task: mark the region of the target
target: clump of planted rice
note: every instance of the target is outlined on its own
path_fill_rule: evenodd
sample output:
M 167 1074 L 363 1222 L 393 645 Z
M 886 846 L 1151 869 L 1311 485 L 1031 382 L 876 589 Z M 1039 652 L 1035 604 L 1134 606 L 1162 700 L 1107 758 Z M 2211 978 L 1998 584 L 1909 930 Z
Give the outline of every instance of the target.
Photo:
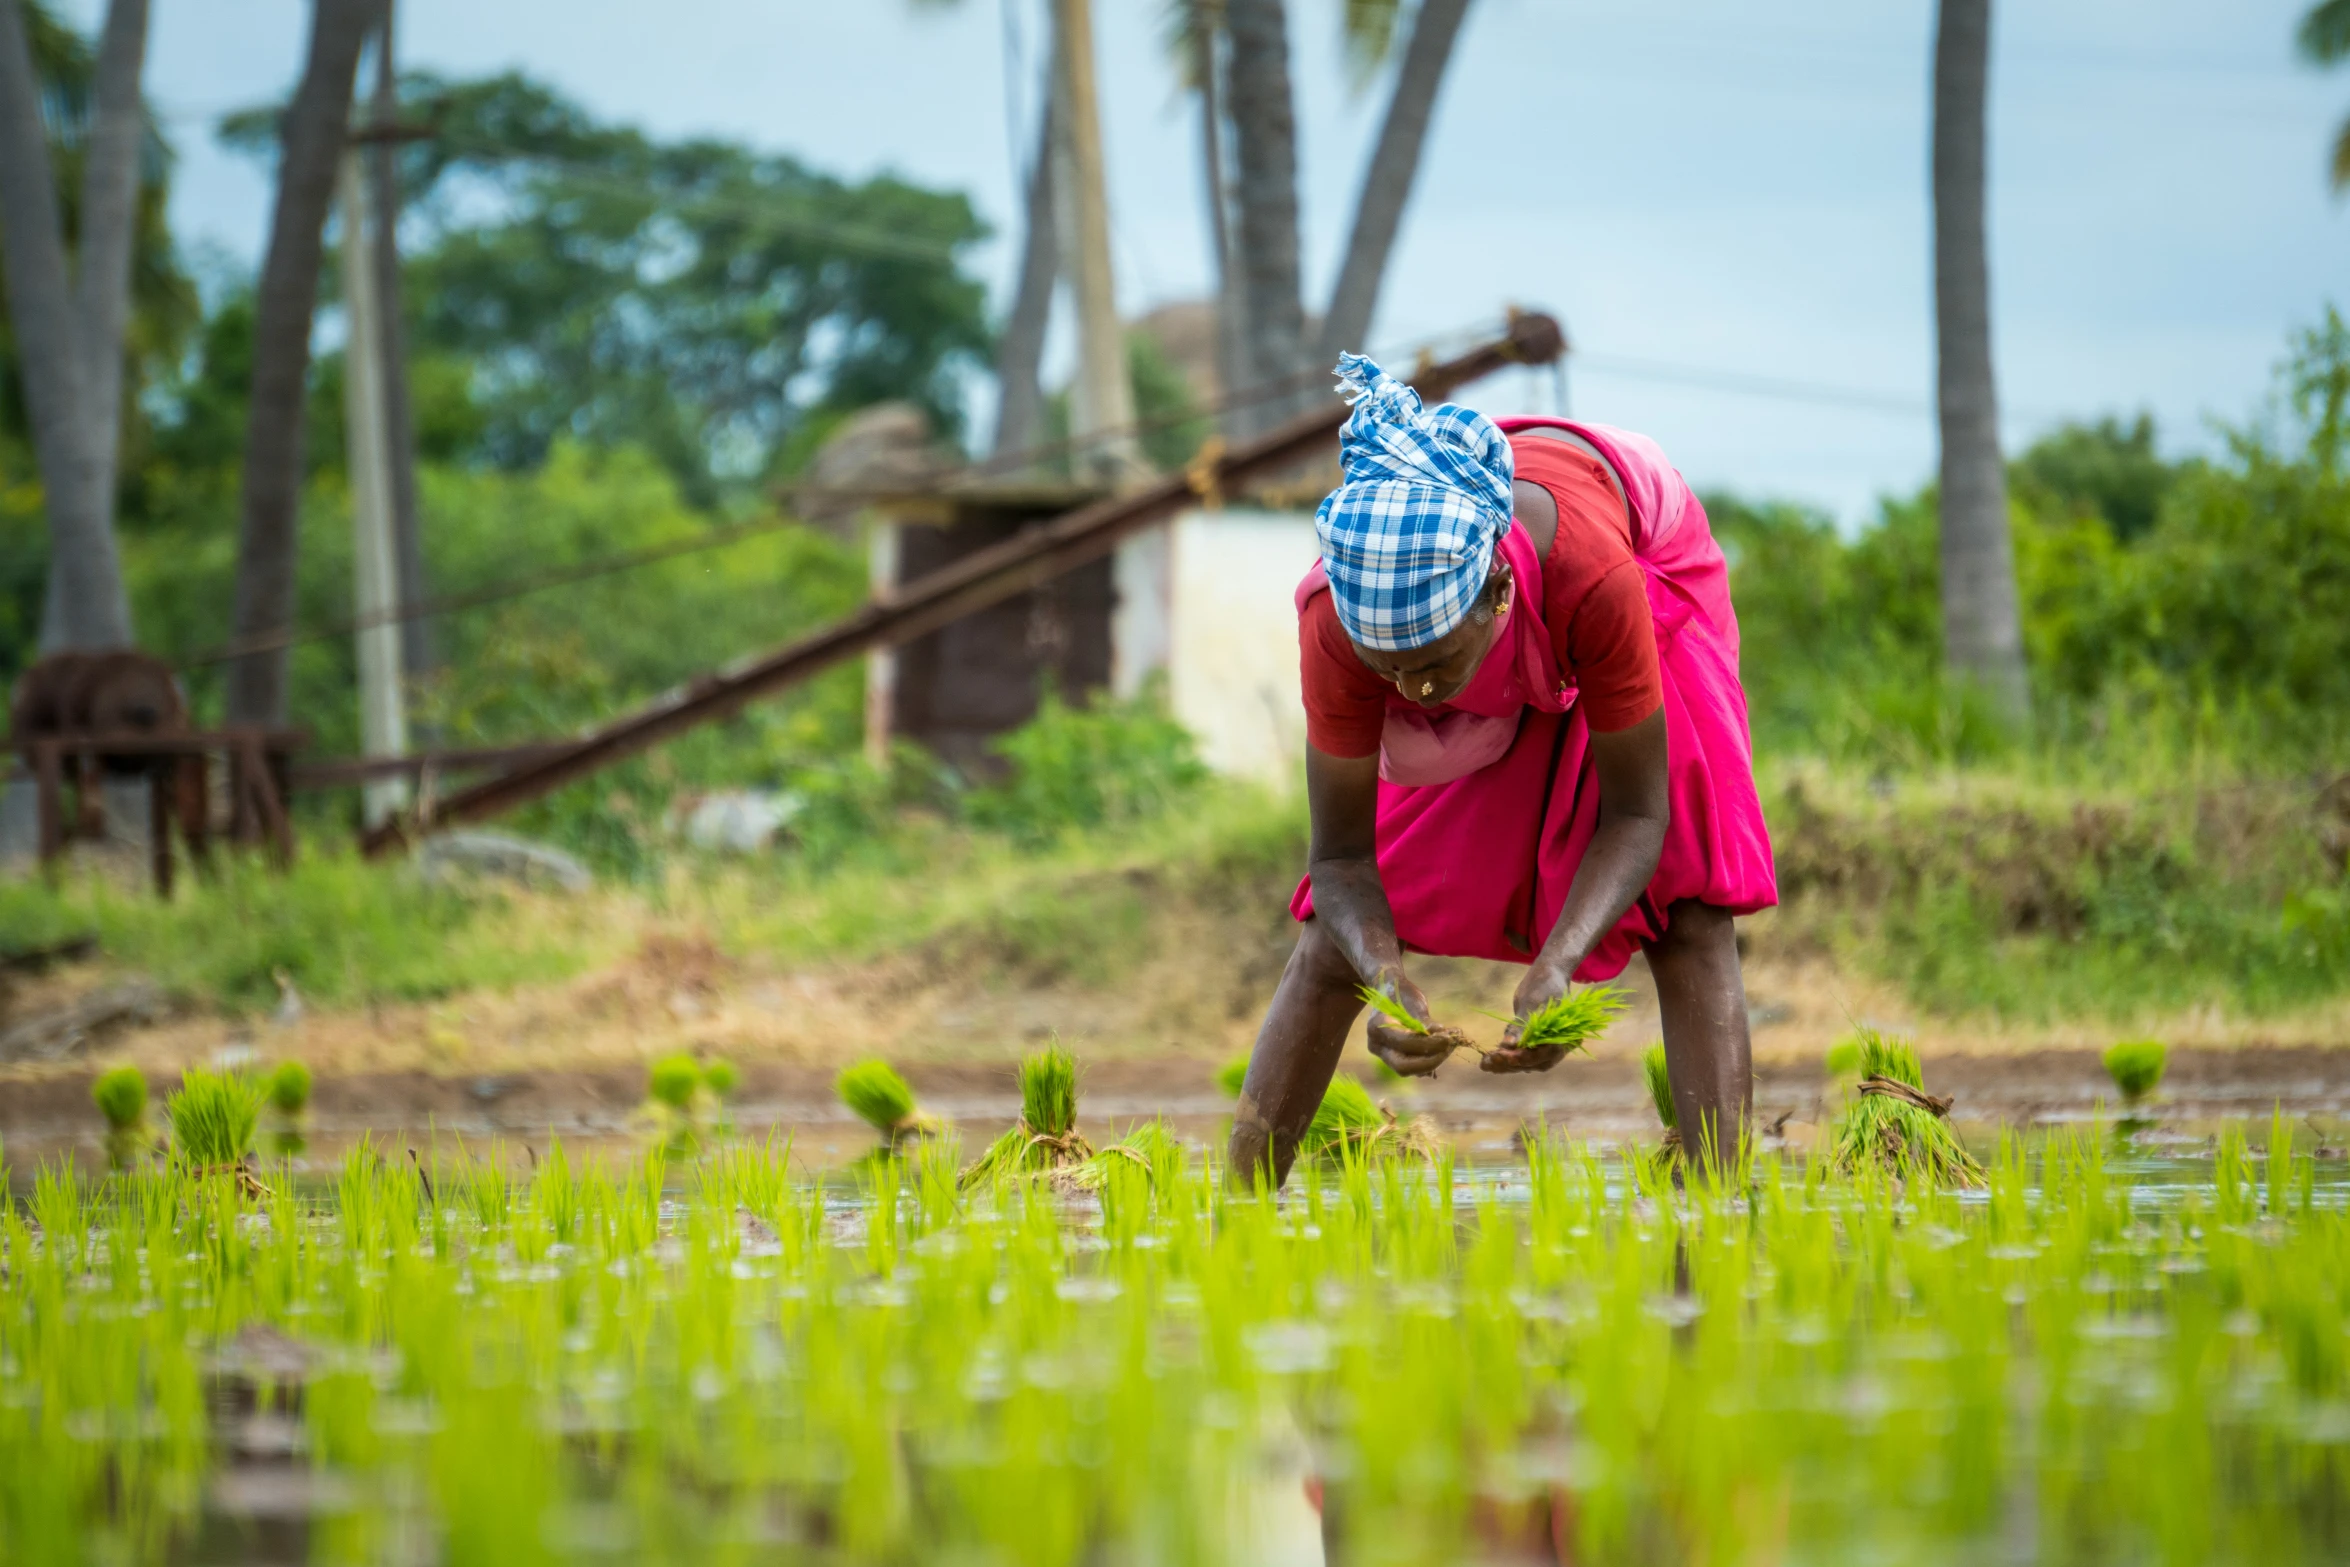
M 1872 1164 L 1901 1179 L 1918 1178 L 1935 1187 L 1980 1186 L 1984 1172 L 1948 1123 L 1950 1100 L 1926 1094 L 1921 1063 L 1912 1044 L 1865 1027 L 1856 1031 L 1859 1077 L 1857 1092 L 1838 1117 L 1830 1144 L 1835 1165 L 1848 1175 Z

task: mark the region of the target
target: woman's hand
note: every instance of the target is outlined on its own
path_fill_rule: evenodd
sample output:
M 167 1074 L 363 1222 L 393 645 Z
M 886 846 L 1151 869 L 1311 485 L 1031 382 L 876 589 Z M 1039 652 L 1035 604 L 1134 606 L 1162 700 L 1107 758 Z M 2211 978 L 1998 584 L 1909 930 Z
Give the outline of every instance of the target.
M 1397 968 L 1389 968 L 1378 975 L 1371 987 L 1401 1004 L 1408 1013 L 1429 1027 L 1427 1033 L 1405 1029 L 1374 1008 L 1368 1028 L 1368 1044 L 1372 1053 L 1401 1075 L 1408 1077 L 1432 1075 L 1466 1040 L 1455 1028 L 1434 1025 L 1427 997 Z
M 1574 967 L 1580 964 L 1580 954 L 1571 963 L 1547 953 L 1529 968 L 1513 996 L 1514 1019 L 1505 1030 L 1500 1046 L 1485 1055 L 1480 1070 L 1500 1074 L 1547 1071 L 1565 1057 L 1565 1048 L 1557 1044 L 1524 1049 L 1517 1042 L 1525 1020 L 1542 1007 L 1568 994 Z
M 1543 1005 L 1567 994 L 1575 970 L 1615 925 L 1655 874 L 1671 813 L 1666 722 L 1661 709 L 1624 731 L 1590 731 L 1590 752 L 1599 787 L 1599 822 L 1571 883 L 1559 917 L 1514 996 L 1514 1014 L 1522 1021 Z M 1517 1043 L 1522 1024 L 1512 1023 L 1499 1048 L 1485 1056 L 1483 1070 L 1499 1073 L 1547 1070 L 1565 1056 L 1563 1047 L 1520 1048 Z

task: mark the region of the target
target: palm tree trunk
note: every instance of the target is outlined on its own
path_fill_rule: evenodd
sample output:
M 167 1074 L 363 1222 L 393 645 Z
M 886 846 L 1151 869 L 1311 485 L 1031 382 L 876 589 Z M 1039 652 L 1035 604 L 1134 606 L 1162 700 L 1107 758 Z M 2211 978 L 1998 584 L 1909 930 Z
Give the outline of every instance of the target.
M 1422 0 L 1384 121 L 1364 179 L 1342 265 L 1320 332 L 1315 361 L 1334 362 L 1338 353 L 1363 350 L 1386 269 L 1415 179 L 1433 109 L 1470 0 Z
M 1295 127 L 1283 0 L 1228 0 L 1230 114 L 1234 128 L 1242 343 L 1246 351 L 1242 384 L 1228 390 L 1228 397 L 1296 382 L 1304 368 L 1304 325 L 1300 281 Z M 1300 385 L 1235 407 L 1235 426 L 1243 435 L 1264 431 L 1301 406 L 1308 389 Z
M 1044 399 L 1041 383 L 1041 362 L 1055 283 L 1060 271 L 1053 159 L 1061 113 L 1057 31 L 1054 45 L 1046 51 L 1045 81 L 1035 149 L 1026 180 L 1023 248 L 1014 301 L 997 348 L 999 407 L 992 452 L 999 459 L 1034 447 L 1042 436 Z
M 379 321 L 378 363 L 397 582 L 396 602 L 404 613 L 427 601 L 428 585 L 418 504 L 414 426 L 400 290 L 398 142 L 380 136 L 366 154 L 370 206 L 375 216 L 372 253 Z M 398 122 L 394 3 L 384 0 L 371 118 L 377 132 L 389 132 Z M 401 667 L 406 678 L 413 682 L 430 675 L 438 664 L 432 620 L 420 616 L 401 621 Z
M 1986 122 L 1991 0 L 1940 0 L 1935 54 L 1932 158 L 1940 439 L 1940 551 L 1946 668 L 1954 675 L 1975 681 L 2013 724 L 2028 722 L 2029 706 L 1991 353 L 1985 206 Z
M 96 255 L 84 254 L 85 297 L 106 306 L 95 325 L 107 335 L 97 339 L 71 287 L 46 131 L 22 13 L 16 0 L 0 0 L 0 249 L 8 271 L 10 304 L 49 527 L 51 567 L 41 640 L 43 650 L 129 646 L 133 635 L 111 524 L 113 445 L 119 412 L 121 335 L 143 111 L 137 99 L 145 27 L 144 0 L 112 8 L 99 62 L 98 103 L 86 160 L 87 187 L 99 204 L 85 213 Z M 98 361 L 111 355 L 114 373 L 102 379 L 113 418 L 93 418 L 90 392 Z M 109 275 L 117 280 L 111 304 L 98 298 Z
M 373 0 L 316 0 L 304 75 L 282 122 L 279 185 L 267 252 L 257 293 L 232 635 L 251 647 L 230 668 L 226 716 L 235 724 L 276 725 L 284 721 L 286 649 L 276 643 L 289 629 L 294 606 L 298 508 L 303 478 L 304 418 L 311 335 L 323 249 L 323 226 L 333 195 L 351 107 L 358 56 L 380 8 Z

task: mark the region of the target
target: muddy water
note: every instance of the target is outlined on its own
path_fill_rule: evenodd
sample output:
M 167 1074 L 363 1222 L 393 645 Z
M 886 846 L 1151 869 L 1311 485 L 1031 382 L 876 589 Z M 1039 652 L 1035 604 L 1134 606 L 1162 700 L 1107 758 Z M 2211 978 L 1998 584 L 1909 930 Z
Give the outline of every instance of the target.
M 365 1136 L 389 1150 L 453 1142 L 539 1149 L 558 1136 L 569 1147 L 627 1147 L 640 1137 L 641 1070 L 603 1070 L 495 1075 L 380 1074 L 319 1082 L 305 1158 L 323 1168 Z M 1469 1161 L 1509 1160 L 1519 1128 L 1532 1120 L 1603 1143 L 1652 1138 L 1657 1128 L 1634 1060 L 1620 1056 L 1572 1061 L 1545 1075 L 1504 1078 L 1482 1075 L 1465 1059 L 1424 1083 L 1373 1088 L 1399 1116 L 1428 1115 Z M 2350 1118 L 2350 1050 L 2248 1049 L 2174 1052 L 2165 1086 L 2150 1114 L 2149 1146 L 2189 1149 L 2227 1120 L 2262 1122 L 2278 1107 L 2323 1145 L 2340 1145 Z M 1926 1063 L 1929 1086 L 1956 1099 L 1955 1118 L 1971 1138 L 1988 1139 L 2002 1126 L 2042 1127 L 2089 1121 L 2105 1114 L 2113 1093 L 2094 1052 L 1934 1057 Z M 1220 1141 L 1229 1104 L 1212 1086 L 1213 1064 L 1193 1058 L 1161 1056 L 1089 1063 L 1083 1081 L 1082 1124 L 1099 1142 L 1137 1120 L 1163 1115 L 1181 1135 L 1207 1144 Z M 748 1067 L 733 1119 L 743 1134 L 791 1138 L 797 1157 L 816 1170 L 842 1165 L 871 1147 L 871 1134 L 832 1099 L 830 1069 L 766 1063 Z M 102 1127 L 88 1096 L 93 1073 L 84 1070 L 0 1079 L 0 1133 L 15 1180 L 22 1184 L 40 1161 L 68 1157 L 93 1170 L 103 1166 Z M 955 1122 L 972 1145 L 1010 1125 L 1019 1109 L 1008 1064 L 912 1064 L 906 1070 L 926 1108 Z M 1765 1061 L 1757 1067 L 1756 1116 L 1767 1143 L 1799 1148 L 1829 1113 L 1816 1063 Z

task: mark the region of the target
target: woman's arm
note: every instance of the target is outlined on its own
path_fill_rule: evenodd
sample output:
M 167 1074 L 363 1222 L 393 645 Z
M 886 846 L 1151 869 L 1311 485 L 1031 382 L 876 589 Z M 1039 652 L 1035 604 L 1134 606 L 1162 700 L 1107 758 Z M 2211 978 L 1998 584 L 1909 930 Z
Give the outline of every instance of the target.
M 1425 995 L 1403 975 L 1402 950 L 1376 861 L 1377 754 L 1358 759 L 1333 756 L 1308 745 L 1306 774 L 1311 826 L 1309 872 L 1316 918 L 1364 982 L 1396 999 L 1423 1022 L 1432 1022 Z M 1460 1042 L 1450 1029 L 1422 1035 L 1394 1027 L 1375 1015 L 1370 1028 L 1370 1048 L 1401 1074 L 1420 1075 L 1434 1071 Z
M 1665 715 L 1661 708 L 1629 728 L 1614 732 L 1591 731 L 1589 738 L 1600 794 L 1599 821 L 1571 885 L 1560 917 L 1515 994 L 1514 1009 L 1519 1019 L 1568 991 L 1574 973 L 1592 948 L 1610 931 L 1655 875 L 1670 816 Z M 1498 1072 L 1546 1070 L 1564 1055 L 1557 1046 L 1525 1052 L 1514 1047 L 1515 1028 L 1506 1033 L 1503 1047 L 1484 1058 L 1483 1069 Z

